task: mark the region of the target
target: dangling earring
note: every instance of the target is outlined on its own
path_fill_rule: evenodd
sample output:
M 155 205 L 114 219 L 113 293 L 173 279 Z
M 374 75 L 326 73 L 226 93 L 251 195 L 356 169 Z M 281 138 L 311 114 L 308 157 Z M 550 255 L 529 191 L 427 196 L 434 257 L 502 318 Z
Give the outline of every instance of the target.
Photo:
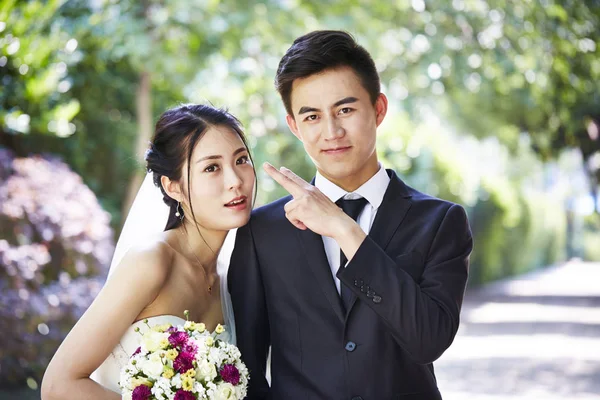
M 183 212 L 180 205 L 180 202 L 177 202 L 176 211 L 175 216 L 179 218 L 181 220 L 185 219 L 184 218 Z

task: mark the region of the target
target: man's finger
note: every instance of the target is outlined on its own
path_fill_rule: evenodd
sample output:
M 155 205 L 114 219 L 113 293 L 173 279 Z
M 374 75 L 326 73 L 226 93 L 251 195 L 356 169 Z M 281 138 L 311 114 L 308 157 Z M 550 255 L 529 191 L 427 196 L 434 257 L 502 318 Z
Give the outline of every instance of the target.
M 301 187 L 294 181 L 271 165 L 270 163 L 266 162 L 262 165 L 265 172 L 285 189 L 295 198 L 301 197 L 306 191 Z
M 280 172 L 291 180 L 293 181 L 299 186 L 305 189 L 308 189 L 311 185 L 303 179 L 296 174 L 291 170 L 287 168 L 282 166 L 280 169 Z
M 306 230 L 307 228 L 305 224 L 299 220 L 290 215 L 286 213 L 286 217 L 289 221 L 293 225 L 297 228 L 301 230 Z

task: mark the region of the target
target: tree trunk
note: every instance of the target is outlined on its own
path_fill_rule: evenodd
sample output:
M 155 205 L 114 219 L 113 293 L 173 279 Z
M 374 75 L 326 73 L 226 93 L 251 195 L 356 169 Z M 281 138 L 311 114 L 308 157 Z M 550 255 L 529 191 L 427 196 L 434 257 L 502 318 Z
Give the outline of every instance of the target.
M 144 155 L 152 136 L 152 119 L 151 96 L 151 79 L 150 75 L 147 71 L 143 71 L 140 75 L 139 84 L 136 93 L 136 118 L 138 130 L 135 151 L 135 161 L 141 165 L 145 165 Z M 143 168 L 136 168 L 136 173 L 134 173 L 129 184 L 126 197 L 122 207 L 121 227 L 124 223 L 127 215 L 144 178 Z

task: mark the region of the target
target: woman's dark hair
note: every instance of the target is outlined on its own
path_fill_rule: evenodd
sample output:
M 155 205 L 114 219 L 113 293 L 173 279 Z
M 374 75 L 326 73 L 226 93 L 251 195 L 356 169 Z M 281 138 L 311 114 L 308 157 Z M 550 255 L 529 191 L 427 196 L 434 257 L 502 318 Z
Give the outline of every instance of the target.
M 291 96 L 293 81 L 300 78 L 304 78 L 331 69 L 342 67 L 351 67 L 358 76 L 363 86 L 369 94 L 371 100 L 374 105 L 380 93 L 380 81 L 374 61 L 368 52 L 356 42 L 354 38 L 348 33 L 343 31 L 322 30 L 311 32 L 296 39 L 280 61 L 275 78 L 275 86 L 281 97 L 288 114 L 293 116 L 291 105 Z
M 175 215 L 178 211 L 183 216 L 183 209 L 178 207 L 178 202 L 169 196 L 165 191 L 161 183 L 161 177 L 165 176 L 174 181 L 180 181 L 184 162 L 188 162 L 187 173 L 188 183 L 187 194 L 191 212 L 195 221 L 195 216 L 191 200 L 191 182 L 190 178 L 192 153 L 197 143 L 211 126 L 218 126 L 230 128 L 238 135 L 248 150 L 248 146 L 239 120 L 227 111 L 206 105 L 184 104 L 177 107 L 170 109 L 163 113 L 156 124 L 154 136 L 145 155 L 147 172 L 153 172 L 153 183 L 159 187 L 163 195 L 163 200 L 170 208 L 169 215 L 165 231 L 178 227 L 183 221 Z

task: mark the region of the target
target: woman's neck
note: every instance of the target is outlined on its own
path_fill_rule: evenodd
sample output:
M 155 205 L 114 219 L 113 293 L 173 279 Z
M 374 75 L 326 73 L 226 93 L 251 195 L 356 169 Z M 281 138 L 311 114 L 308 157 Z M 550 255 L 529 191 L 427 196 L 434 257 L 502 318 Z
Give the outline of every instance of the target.
M 207 272 L 215 272 L 217 258 L 228 232 L 226 231 L 209 230 L 195 224 L 191 221 L 186 221 L 183 226 L 176 228 L 182 241 L 182 252 L 192 260 L 198 260 Z

